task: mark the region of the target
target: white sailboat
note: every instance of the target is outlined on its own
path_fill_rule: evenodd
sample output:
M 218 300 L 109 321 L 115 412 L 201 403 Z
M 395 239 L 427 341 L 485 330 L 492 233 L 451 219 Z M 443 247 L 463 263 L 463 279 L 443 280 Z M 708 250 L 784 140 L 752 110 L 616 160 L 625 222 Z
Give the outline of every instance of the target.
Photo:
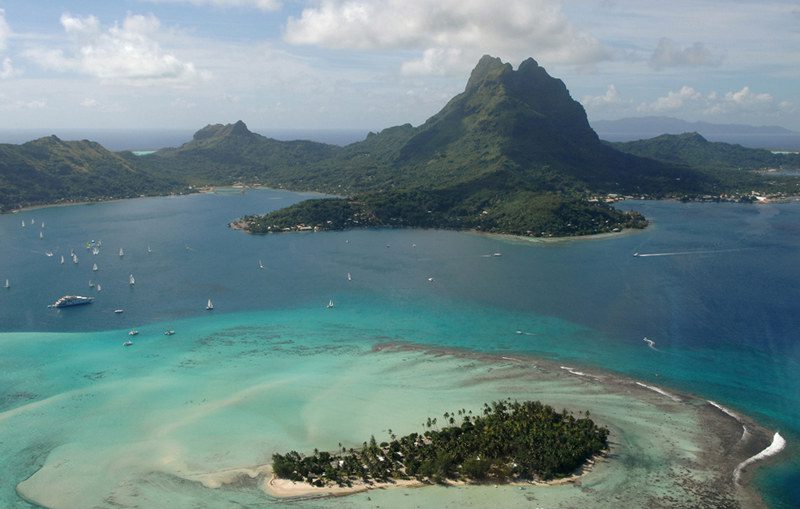
M 21 224 L 22 228 L 25 228 L 26 226 L 26 224 L 24 220 L 23 219 Z
M 259 267 L 260 269 L 264 269 L 264 266 L 261 260 L 259 260 Z
M 61 255 L 60 258 L 60 264 L 64 264 L 65 262 L 65 260 L 63 255 Z
M 95 286 L 94 282 L 91 280 L 89 280 L 89 287 L 91 288 Z
M 55 254 L 54 253 L 50 251 L 46 251 L 45 254 L 47 257 L 51 257 Z
M 120 248 L 118 253 L 119 257 L 123 257 L 124 256 L 124 252 L 122 248 Z
M 72 260 L 74 264 L 76 264 L 78 263 L 78 259 L 77 255 L 73 253 L 72 256 Z
M 41 224 L 41 228 L 45 228 L 45 224 L 43 221 Z
M 129 285 L 133 286 L 134 284 L 135 286 L 135 279 L 133 275 L 131 273 L 129 276 Z
M 102 288 L 100 284 L 97 284 L 96 287 L 96 289 L 98 292 L 102 291 Z
M 44 238 L 43 233 L 41 230 L 39 233 L 39 238 L 42 239 Z
M 351 273 L 348 272 L 347 275 L 347 279 L 348 281 L 352 281 Z
M 206 310 L 213 310 L 214 308 L 214 306 L 211 299 L 209 298 L 207 303 Z
M 334 307 L 334 303 L 332 299 L 331 299 L 327 305 L 328 310 L 329 309 Z
M 152 253 L 151 247 L 148 244 L 147 248 L 147 252 L 149 253 Z
M 6 279 L 5 282 L 5 288 L 8 289 L 11 287 L 10 284 L 10 283 L 9 279 Z
M 92 267 L 92 271 L 98 271 L 98 267 L 96 263 L 94 263 Z

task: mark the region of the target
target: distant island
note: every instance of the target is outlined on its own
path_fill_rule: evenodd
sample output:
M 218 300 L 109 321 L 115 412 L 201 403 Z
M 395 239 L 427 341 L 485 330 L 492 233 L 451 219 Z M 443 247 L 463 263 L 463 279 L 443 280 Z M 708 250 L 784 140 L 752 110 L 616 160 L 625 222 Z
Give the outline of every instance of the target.
M 334 230 L 363 227 L 411 227 L 463 229 L 537 237 L 580 236 L 646 227 L 648 221 L 641 214 L 617 210 L 612 204 L 624 198 L 744 201 L 799 194 L 800 179 L 789 172 L 761 173 L 766 168 L 798 168 L 797 154 L 778 154 L 708 141 L 698 135 L 665 136 L 633 143 L 609 143 L 601 140 L 589 124 L 583 107 L 571 97 L 563 81 L 550 76 L 533 58 L 523 61 L 517 69 L 487 54 L 477 63 L 463 92 L 449 101 L 443 109 L 420 126 L 402 125 L 369 134 L 366 139 L 343 147 L 309 141 L 278 141 L 251 132 L 243 122 L 208 125 L 179 147 L 165 148 L 146 155 L 109 151 L 92 141 L 64 141 L 52 135 L 20 145 L 0 144 L 0 211 L 7 211 L 27 206 L 194 192 L 205 187 L 236 184 L 332 194 L 334 198 L 310 200 L 265 215 L 251 214 L 233 221 L 232 225 L 252 233 Z
M 724 135 L 796 135 L 800 136 L 800 133 L 778 126 L 755 126 L 744 124 L 723 124 L 699 121 L 692 122 L 672 117 L 662 116 L 643 116 L 641 117 L 631 117 L 614 120 L 596 120 L 591 122 L 592 127 L 600 134 L 607 133 L 639 133 L 639 139 L 658 136 L 664 134 L 681 134 L 691 132 L 697 132 L 705 136 L 717 134 Z
M 483 415 L 473 416 L 471 411 L 459 410 L 442 414 L 442 427 L 437 426 L 437 419 L 428 418 L 423 425 L 427 431 L 396 437 L 389 429 L 390 441 L 378 444 L 374 436 L 359 449 L 345 449 L 334 452 L 315 451 L 307 457 L 295 451 L 273 455 L 272 471 L 275 477 L 303 483 L 320 488 L 333 486 L 353 488 L 415 480 L 424 483 L 446 483 L 450 482 L 493 483 L 548 481 L 573 475 L 592 458 L 608 449 L 609 429 L 596 425 L 588 416 L 577 417 L 565 411 L 557 412 L 551 407 L 534 401 L 497 401 L 484 405 Z
M 776 150 L 800 151 L 800 133 L 778 126 L 758 126 L 743 124 L 724 124 L 699 121 L 691 122 L 676 118 L 661 116 L 643 116 L 609 120 L 592 120 L 591 124 L 601 138 L 608 141 L 619 142 L 636 141 L 668 134 L 673 135 L 695 132 L 711 141 L 738 144 L 750 148 L 765 148 Z

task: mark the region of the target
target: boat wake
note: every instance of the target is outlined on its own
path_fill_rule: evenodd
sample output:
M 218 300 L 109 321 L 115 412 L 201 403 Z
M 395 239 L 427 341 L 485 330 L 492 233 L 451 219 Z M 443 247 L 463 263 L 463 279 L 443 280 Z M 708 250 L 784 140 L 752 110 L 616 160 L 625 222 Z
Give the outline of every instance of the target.
M 517 329 L 516 334 L 519 335 L 535 336 L 537 335 L 536 333 L 528 332 L 520 330 L 518 330 Z
M 772 443 L 766 448 L 757 454 L 740 463 L 734 470 L 733 474 L 734 482 L 738 484 L 742 471 L 748 466 L 763 459 L 776 455 L 784 449 L 786 445 L 785 439 L 777 432 L 776 432 L 773 437 Z
M 646 344 L 647 342 L 648 347 L 656 351 L 660 351 L 655 347 L 655 341 L 648 338 L 649 337 L 644 337 L 643 340 Z
M 640 386 L 648 389 L 667 397 L 671 399 L 676 402 L 680 402 L 681 400 L 680 398 L 658 387 L 650 385 L 645 384 L 641 382 L 636 381 L 635 383 Z
M 743 249 L 723 249 L 721 250 L 714 250 L 690 251 L 674 252 L 652 253 L 634 253 L 634 257 L 649 257 L 672 256 L 697 255 L 700 254 L 712 254 L 730 252 L 737 252 Z

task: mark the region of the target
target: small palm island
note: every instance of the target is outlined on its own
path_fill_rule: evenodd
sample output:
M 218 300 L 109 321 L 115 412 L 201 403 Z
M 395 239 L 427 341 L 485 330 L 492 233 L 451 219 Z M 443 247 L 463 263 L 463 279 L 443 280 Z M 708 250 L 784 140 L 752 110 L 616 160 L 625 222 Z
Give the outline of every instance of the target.
M 321 488 L 334 485 L 348 488 L 382 485 L 411 480 L 427 483 L 465 482 L 470 483 L 495 483 L 549 481 L 570 476 L 586 465 L 588 461 L 608 448 L 608 429 L 597 425 L 587 416 L 577 418 L 565 410 L 559 413 L 549 406 L 535 401 L 496 401 L 483 407 L 483 415 L 473 416 L 471 412 L 463 409 L 442 414 L 444 427 L 437 428 L 437 419 L 428 418 L 425 423 L 426 431 L 397 437 L 390 432 L 390 441 L 378 444 L 373 436 L 358 449 L 342 447 L 340 452 L 322 452 L 315 449 L 312 455 L 305 456 L 295 451 L 273 455 L 272 469 L 276 477 L 304 483 Z

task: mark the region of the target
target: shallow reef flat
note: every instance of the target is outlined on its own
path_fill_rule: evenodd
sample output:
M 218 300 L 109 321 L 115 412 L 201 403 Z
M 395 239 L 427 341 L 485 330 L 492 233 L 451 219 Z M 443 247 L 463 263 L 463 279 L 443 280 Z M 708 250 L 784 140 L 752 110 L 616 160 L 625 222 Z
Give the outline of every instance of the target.
M 0 409 L 0 475 L 11 480 L 0 494 L 5 507 L 29 507 L 23 500 L 48 508 L 122 507 L 183 508 L 235 506 L 276 507 L 735 507 L 761 507 L 761 501 L 748 484 L 754 465 L 745 469 L 738 484 L 732 479 L 735 466 L 769 446 L 772 434 L 744 416 L 733 416 L 704 400 L 608 373 L 520 356 L 496 356 L 375 338 L 374 331 L 336 323 L 305 325 L 290 314 L 266 320 L 262 314 L 217 317 L 174 324 L 179 333 L 168 340 L 154 338 L 161 325 L 142 328 L 136 345 L 124 350 L 117 341 L 120 331 L 85 334 L 0 334 L 13 373 L 4 375 L 22 396 Z M 391 431 L 399 435 L 421 430 L 424 419 L 465 408 L 479 413 L 483 403 L 506 398 L 541 401 L 558 409 L 590 411 L 592 419 L 610 429 L 611 450 L 575 481 L 558 485 L 494 485 L 395 487 L 330 498 L 325 489 L 311 490 L 298 499 L 277 499 L 266 490 L 271 456 L 274 452 L 324 450 L 358 446 L 372 434 L 380 441 Z

